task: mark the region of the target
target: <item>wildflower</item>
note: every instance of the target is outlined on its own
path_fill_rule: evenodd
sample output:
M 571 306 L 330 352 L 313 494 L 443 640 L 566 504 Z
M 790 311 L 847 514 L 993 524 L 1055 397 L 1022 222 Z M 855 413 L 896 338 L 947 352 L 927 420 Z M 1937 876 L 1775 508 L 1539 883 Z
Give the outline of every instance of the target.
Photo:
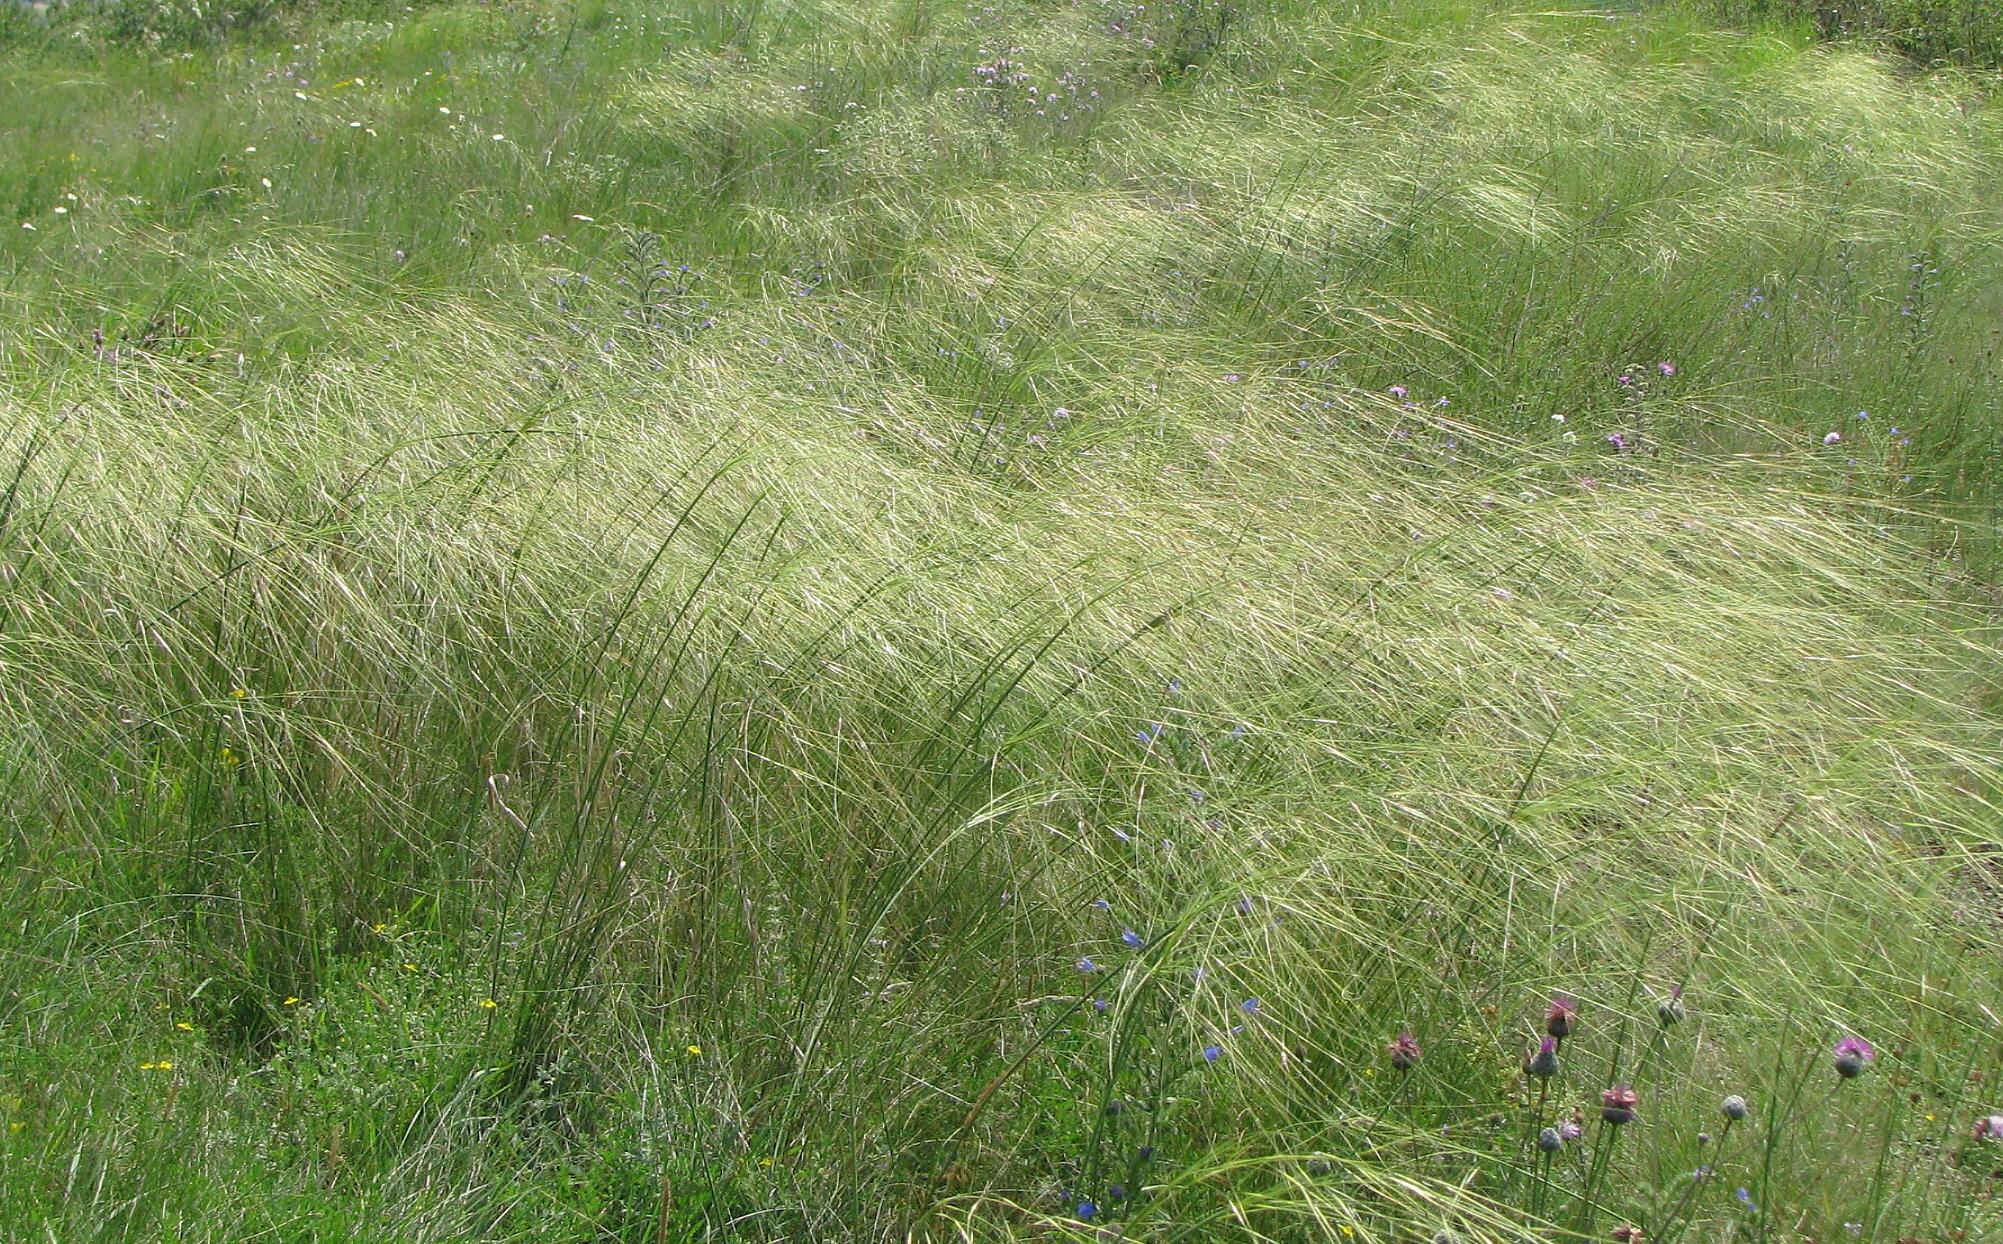
M 1129 927 L 1123 931 L 1121 938 L 1122 942 L 1131 949 L 1142 949 L 1146 944 L 1145 939 Z
M 1222 1047 L 1214 1043 L 1205 1047 L 1202 1052 L 1202 1056 L 1207 1063 L 1214 1063 L 1220 1058 L 1223 1052 Z
M 142 1062 L 139 1066 L 141 1070 L 156 1070 L 167 1071 L 173 1069 L 174 1063 L 170 1060 L 163 1059 L 158 1061 Z
M 1088 974 L 1095 973 L 1098 969 L 1093 960 L 1088 957 L 1081 957 L 1077 962 L 1077 968 L 1081 973 Z
M 1240 1010 L 1247 1014 L 1257 1014 L 1260 1009 L 1260 1001 L 1256 998 L 1249 998 L 1240 1004 Z
M 1621 433 L 1616 432 L 1608 435 L 1606 440 L 1616 451 L 1624 451 L 1629 448 L 1628 443 Z
M 1742 1121 L 1748 1117 L 1749 1111 L 1748 1105 L 1744 1097 L 1740 1095 L 1735 1094 L 1724 1097 L 1720 1105 L 1720 1111 L 1729 1122 Z
M 1155 1148 L 1151 1145 L 1144 1145 L 1139 1148 L 1137 1152 L 1137 1160 L 1141 1162 L 1146 1162 L 1151 1160 L 1155 1153 Z
M 1387 389 L 1388 394 L 1393 397 L 1402 400 L 1407 399 L 1409 391 L 1406 386 L 1399 384 L 1394 384 Z
M 1090 905 L 1101 912 L 1110 912 L 1110 903 L 1106 900 L 1102 898 L 1093 901 Z
M 1979 1140 L 2003 1141 L 2003 1114 L 1991 1114 L 1977 1121 L 1973 1131 L 1974 1137 Z
M 1645 1237 L 1641 1228 L 1633 1225 L 1623 1225 L 1615 1230 L 1612 1237 L 1617 1244 L 1644 1244 Z
M 1578 1011 L 1576 1001 L 1568 995 L 1560 994 L 1552 999 L 1545 1015 L 1546 1031 L 1551 1037 L 1561 1041 L 1570 1035 L 1576 1027 Z
M 699 1044 L 691 1043 L 685 1047 L 687 1054 L 693 1057 L 698 1057 L 702 1055 L 703 1051 Z
M 1109 1009 L 1109 1004 L 1107 1000 L 1103 999 L 1093 999 L 1092 1006 L 1095 1012 L 1103 1014 Z
M 1686 1017 L 1686 1011 L 1681 999 L 1683 987 L 1679 984 L 1673 987 L 1670 993 L 1657 1002 L 1657 1012 L 1659 1023 L 1665 1028 L 1681 1022 Z
M 1626 1085 L 1618 1085 L 1603 1091 L 1601 1113 L 1602 1120 L 1611 1125 L 1618 1126 L 1633 1121 L 1637 1116 L 1638 1096 L 1632 1088 Z
M 1844 1079 L 1854 1079 L 1861 1075 L 1876 1058 L 1875 1050 L 1867 1040 L 1856 1036 L 1848 1036 L 1837 1043 L 1834 1052 L 1834 1065 L 1839 1076 Z
M 176 1029 L 188 1032 L 195 1032 L 195 1027 L 191 1022 L 185 1021 L 180 1021 L 175 1024 Z
M 296 996 L 287 996 L 282 1001 L 281 1005 L 288 1007 L 298 1005 L 302 999 Z
M 1657 369 L 1660 374 L 1665 377 L 1670 377 L 1677 374 L 1677 368 L 1672 362 L 1665 360 L 1657 363 Z
M 1092 1201 L 1079 1201 L 1076 1210 L 1076 1215 L 1080 1221 L 1090 1221 L 1097 1213 L 1097 1207 Z
M 1584 1134 L 1583 1116 L 1581 1111 L 1575 1107 L 1571 1118 L 1561 1125 L 1559 1130 L 1562 1139 L 1568 1143 L 1580 1140 Z
M 1822 442 L 1825 446 L 1833 446 L 1840 443 L 1843 439 L 1840 432 L 1832 430 L 1825 435 Z
M 1386 1048 L 1392 1066 L 1401 1073 L 1408 1071 L 1417 1064 L 1422 1055 L 1422 1050 L 1411 1031 L 1407 1030 L 1401 1032 Z
M 1563 1148 L 1564 1139 L 1559 1130 L 1553 1127 L 1546 1127 L 1541 1130 L 1537 1139 L 1537 1145 L 1540 1150 L 1546 1153 L 1554 1153 Z
M 482 1000 L 479 1004 L 480 1008 L 490 1010 L 496 1009 L 498 1005 L 494 999 L 490 997 Z
M 1750 1212 L 1758 1212 L 1758 1206 L 1750 1194 L 1748 1188 L 1740 1187 L 1736 1190 L 1735 1198 L 1741 1207 Z
M 1109 1201 L 1118 1202 L 1125 1198 L 1126 1193 L 1123 1185 L 1119 1184 L 1111 1184 L 1107 1190 L 1107 1196 Z
M 1555 1075 L 1559 1068 L 1556 1039 L 1552 1037 L 1544 1037 L 1535 1053 L 1525 1058 L 1523 1068 L 1526 1074 L 1542 1079 L 1547 1079 Z

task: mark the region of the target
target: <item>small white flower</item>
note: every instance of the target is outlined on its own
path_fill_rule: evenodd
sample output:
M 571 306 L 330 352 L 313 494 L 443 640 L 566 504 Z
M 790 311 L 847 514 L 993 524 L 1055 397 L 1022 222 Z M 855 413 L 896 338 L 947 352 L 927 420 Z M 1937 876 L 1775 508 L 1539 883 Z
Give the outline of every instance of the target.
M 67 206 L 57 205 L 53 210 L 55 214 L 62 215 L 68 214 L 69 210 Z
M 267 177 L 259 179 L 262 187 L 268 190 L 272 188 L 272 181 Z
M 438 111 L 442 114 L 450 115 L 451 109 L 447 106 L 439 106 Z
M 505 141 L 505 135 L 501 133 L 494 133 L 491 137 L 493 141 L 500 142 Z
M 253 145 L 244 147 L 244 152 L 248 154 L 253 154 L 257 152 L 257 147 Z
M 1839 431 L 1831 431 L 1825 435 L 1822 443 L 1826 446 L 1832 446 L 1840 443 L 1843 439 Z

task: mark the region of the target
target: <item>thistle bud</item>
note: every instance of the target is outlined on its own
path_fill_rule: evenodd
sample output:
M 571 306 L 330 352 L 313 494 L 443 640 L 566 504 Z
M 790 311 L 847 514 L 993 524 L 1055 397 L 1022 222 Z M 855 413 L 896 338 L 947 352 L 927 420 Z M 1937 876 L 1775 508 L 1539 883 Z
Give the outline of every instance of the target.
M 1604 1122 L 1616 1126 L 1632 1122 L 1637 1116 L 1638 1095 L 1629 1085 L 1617 1085 L 1602 1092 L 1601 1116 Z
M 1561 994 L 1552 999 L 1546 1013 L 1545 1024 L 1548 1035 L 1559 1040 L 1569 1037 L 1576 1026 L 1578 1011 L 1576 1003 L 1570 996 Z
M 1748 1118 L 1749 1110 L 1745 1097 L 1736 1094 L 1723 1097 L 1720 1107 L 1721 1112 L 1728 1121 L 1735 1122 Z
M 1527 1075 L 1546 1080 L 1558 1072 L 1557 1041 L 1552 1037 L 1545 1037 L 1534 1054 L 1526 1056 L 1524 1063 L 1524 1070 Z
M 1850 1036 L 1839 1041 L 1834 1050 L 1834 1067 L 1842 1079 L 1853 1079 L 1861 1076 L 1876 1057 L 1875 1050 L 1868 1041 L 1860 1037 Z
M 1546 1153 L 1554 1153 L 1562 1149 L 1564 1140 L 1559 1130 L 1554 1127 L 1545 1127 L 1540 1132 L 1536 1142 L 1539 1150 Z
M 1657 1014 L 1660 1025 L 1665 1028 L 1672 1026 L 1683 1021 L 1687 1014 L 1681 999 L 1683 988 L 1680 984 L 1672 988 L 1671 993 L 1657 1001 Z

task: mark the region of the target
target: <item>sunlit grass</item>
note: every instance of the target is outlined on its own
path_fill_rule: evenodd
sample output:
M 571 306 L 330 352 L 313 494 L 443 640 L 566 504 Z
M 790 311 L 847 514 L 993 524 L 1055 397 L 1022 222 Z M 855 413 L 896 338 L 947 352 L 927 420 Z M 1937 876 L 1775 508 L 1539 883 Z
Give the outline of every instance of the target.
M 0 967 L 0 1218 L 35 1238 L 950 1239 L 1564 1239 L 1981 1239 L 2001 1228 L 1975 1123 L 1997 1107 L 1996 630 L 1993 602 L 1997 128 L 1971 80 L 1904 76 L 1871 57 L 1651 18 L 1447 2 L 1412 5 L 753 5 L 428 8 L 392 21 L 307 25 L 206 58 L 17 46 L 0 75 L 6 278 L 0 301 L 0 779 L 8 796 Z M 1581 1008 L 1548 1087 L 1521 1071 L 1557 993 Z M 1865 1076 L 1838 1082 L 1834 1043 L 1855 1033 L 1879 1052 Z M 1601 1126 L 1600 1093 L 1623 1082 L 1641 1095 L 1638 1123 Z M 1578 1107 L 1587 1127 L 1553 1156 L 1533 1143 Z M 1384 1047 L 1405 1030 L 1424 1054 L 1401 1074 Z

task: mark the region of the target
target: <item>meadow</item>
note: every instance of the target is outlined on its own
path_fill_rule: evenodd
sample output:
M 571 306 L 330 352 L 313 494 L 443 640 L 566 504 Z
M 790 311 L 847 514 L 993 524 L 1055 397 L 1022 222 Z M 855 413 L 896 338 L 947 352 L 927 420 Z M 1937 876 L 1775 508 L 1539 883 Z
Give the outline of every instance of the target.
M 1357 1244 L 1976 1244 L 2003 1239 L 2003 365 L 2003 129 L 1992 74 L 1704 5 L 1585 6 L 1565 0 L 572 0 L 283 6 L 81 1 L 0 15 L 0 1234 L 24 1241 L 1353 1241 Z

